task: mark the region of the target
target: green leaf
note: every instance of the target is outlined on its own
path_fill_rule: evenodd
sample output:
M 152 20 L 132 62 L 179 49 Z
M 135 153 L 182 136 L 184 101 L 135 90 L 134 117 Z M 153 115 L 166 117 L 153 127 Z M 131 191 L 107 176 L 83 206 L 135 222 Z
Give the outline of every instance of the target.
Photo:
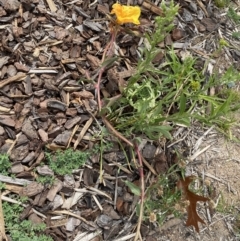
M 133 194 L 139 196 L 140 196 L 141 192 L 140 188 L 133 183 L 126 180 L 125 183 L 130 189 Z
M 172 139 L 172 137 L 169 131 L 173 128 L 170 126 L 149 126 L 148 128 L 148 126 L 144 129 L 146 133 L 150 138 L 155 139 L 159 138 L 161 134 L 167 138 L 168 139 Z
M 115 57 L 109 58 L 104 61 L 101 65 L 102 69 L 103 68 L 109 67 L 115 63 L 115 61 L 120 57 L 116 56 Z
M 184 93 L 182 93 L 180 97 L 180 114 L 183 114 L 185 112 L 186 108 L 186 97 Z

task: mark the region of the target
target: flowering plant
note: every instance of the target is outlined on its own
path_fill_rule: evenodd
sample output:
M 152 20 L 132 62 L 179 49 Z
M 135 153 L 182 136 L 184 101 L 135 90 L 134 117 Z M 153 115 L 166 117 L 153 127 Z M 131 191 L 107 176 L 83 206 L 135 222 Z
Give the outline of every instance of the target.
M 141 12 L 141 11 L 140 7 L 136 6 L 130 6 L 122 5 L 118 3 L 114 3 L 116 4 L 113 4 L 111 14 L 115 14 L 117 19 L 117 23 L 120 25 L 124 24 L 125 23 L 129 23 L 140 24 L 139 19 Z

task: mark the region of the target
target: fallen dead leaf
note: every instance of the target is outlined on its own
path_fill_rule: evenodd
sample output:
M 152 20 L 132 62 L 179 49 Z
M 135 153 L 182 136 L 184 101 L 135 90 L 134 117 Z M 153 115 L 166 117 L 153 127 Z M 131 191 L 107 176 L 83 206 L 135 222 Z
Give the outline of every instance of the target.
M 204 202 L 209 201 L 209 198 L 206 198 L 202 196 L 197 195 L 190 191 L 188 188 L 189 184 L 196 178 L 193 176 L 188 176 L 190 177 L 186 177 L 185 180 L 182 179 L 178 181 L 177 186 L 181 191 L 182 189 L 183 196 L 185 199 L 189 201 L 189 206 L 187 207 L 188 217 L 186 224 L 186 226 L 194 226 L 197 232 L 199 232 L 198 222 L 205 224 L 205 222 L 201 219 L 197 213 L 196 206 L 196 205 L 198 201 L 202 201 Z

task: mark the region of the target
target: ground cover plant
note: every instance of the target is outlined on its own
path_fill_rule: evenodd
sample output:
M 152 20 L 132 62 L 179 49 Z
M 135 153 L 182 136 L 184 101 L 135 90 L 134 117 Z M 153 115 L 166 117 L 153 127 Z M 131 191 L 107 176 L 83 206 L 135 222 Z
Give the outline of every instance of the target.
M 9 170 L 11 167 L 11 163 L 9 159 L 9 156 L 6 154 L 1 154 L 0 157 L 0 173 L 3 175 L 7 175 L 9 174 Z
M 60 19 L 63 13 L 55 15 L 53 8 L 55 4 L 51 1 L 51 14 L 48 13 L 54 27 L 45 23 L 46 19 L 41 15 L 44 11 L 40 5 L 35 10 L 39 14 L 41 29 L 35 22 L 23 42 L 16 32 L 9 34 L 9 25 L 6 26 L 7 38 L 3 42 L 11 42 L 0 47 L 6 52 L 13 46 L 23 52 L 22 44 L 30 54 L 18 57 L 24 62 L 28 55 L 34 58 L 27 60 L 27 65 L 39 57 L 39 62 L 33 64 L 39 67 L 7 79 L 0 83 L 0 88 L 5 98 L 0 97 L 1 111 L 9 113 L 0 117 L 0 122 L 4 127 L 0 132 L 0 151 L 10 154 L 0 156 L 1 175 L 17 177 L 3 180 L 10 181 L 11 185 L 3 183 L 0 188 L 7 190 L 2 197 L 18 198 L 8 193 L 27 194 L 29 199 L 25 207 L 14 203 L 13 209 L 15 216 L 8 212 L 10 204 L 4 199 L 3 208 L 7 234 L 14 240 L 52 240 L 43 234 L 46 230 L 45 226 L 37 225 L 25 220 L 21 226 L 17 223 L 19 215 L 28 208 L 33 208 L 47 225 L 47 230 L 55 239 L 64 240 L 68 238 L 72 240 L 77 232 L 96 233 L 105 240 L 111 240 L 122 234 L 118 227 L 124 231 L 127 224 L 126 215 L 132 226 L 125 233 L 131 233 L 132 240 L 142 239 L 144 224 L 150 228 L 164 225 L 172 215 L 183 220 L 187 212 L 186 226 L 193 226 L 195 231 L 200 232 L 199 223 L 206 224 L 211 222 L 200 215 L 197 209 L 197 202 L 207 202 L 206 206 L 210 205 L 209 199 L 211 195 L 202 187 L 206 184 L 200 179 L 186 174 L 188 163 L 197 176 L 201 176 L 191 164 L 203 137 L 197 136 L 200 131 L 215 128 L 231 140 L 238 140 L 231 128 L 237 123 L 232 113 L 240 108 L 239 93 L 237 89 L 240 75 L 236 66 L 228 66 L 221 71 L 214 70 L 212 58 L 234 52 L 235 46 L 229 36 L 238 40 L 237 30 L 226 38 L 219 28 L 215 37 L 214 48 L 207 55 L 194 46 L 188 46 L 181 42 L 174 45 L 176 37 L 173 33 L 182 33 L 179 28 L 186 29 L 189 21 L 181 22 L 175 21 L 186 8 L 181 3 L 163 2 L 159 8 L 145 0 L 143 5 L 155 15 L 142 20 L 140 7 L 126 5 L 119 3 L 110 4 L 110 11 L 103 15 L 110 24 L 105 26 L 96 14 L 96 21 L 89 20 L 94 11 L 87 14 L 85 3 L 79 2 L 71 10 L 68 3 L 62 5 L 62 9 L 68 9 L 66 21 L 61 26 Z M 185 140 L 187 135 L 176 135 L 183 130 L 189 133 L 195 124 L 198 128 L 193 140 L 198 143 L 193 147 L 189 144 L 193 141 Z M 229 7 L 227 15 L 235 24 L 239 23 L 235 10 Z M 57 38 L 56 42 L 43 38 L 38 34 L 46 27 L 50 38 Z M 15 20 L 14 32 L 21 24 L 21 19 Z M 97 10 L 105 11 L 104 5 L 98 4 Z M 223 8 L 227 1 L 215 3 Z M 23 184 L 19 178 L 25 178 L 30 181 Z M 188 38 L 192 30 L 179 39 Z M 28 19 L 28 11 L 20 18 Z M 20 230 L 28 230 L 22 238 Z M 93 6 L 97 3 L 89 3 L 89 10 Z M 68 23 L 70 11 L 73 19 Z M 74 10 L 80 15 L 77 19 Z M 7 61 L 0 59 L 0 64 Z M 3 76 L 8 72 L 3 69 Z M 182 149 L 179 142 L 185 145 Z M 18 28 L 20 36 L 24 38 L 22 34 Z M 128 45 L 129 38 L 132 47 Z M 216 30 L 211 29 L 210 34 Z M 82 62 L 87 62 L 85 67 Z M 145 151 L 150 146 L 150 151 Z
M 49 166 L 54 173 L 61 175 L 71 174 L 72 171 L 81 167 L 85 164 L 89 155 L 87 152 L 78 151 L 74 151 L 71 149 L 67 149 L 67 150 L 63 152 L 58 150 L 56 153 L 52 154 L 48 152 L 45 153 L 47 162 L 48 162 Z
M 46 226 L 44 223 L 40 224 L 33 224 L 31 221 L 27 220 L 20 221 L 19 217 L 22 213 L 24 209 L 24 207 L 23 207 L 18 204 L 12 204 L 7 202 L 3 202 L 2 206 L 4 214 L 4 219 L 6 227 L 6 232 L 10 235 L 12 240 L 17 241 L 32 241 L 30 240 L 39 241 L 52 241 L 53 239 L 49 236 L 43 234 L 46 228 Z M 23 198 L 22 200 L 20 199 L 19 201 L 23 201 Z

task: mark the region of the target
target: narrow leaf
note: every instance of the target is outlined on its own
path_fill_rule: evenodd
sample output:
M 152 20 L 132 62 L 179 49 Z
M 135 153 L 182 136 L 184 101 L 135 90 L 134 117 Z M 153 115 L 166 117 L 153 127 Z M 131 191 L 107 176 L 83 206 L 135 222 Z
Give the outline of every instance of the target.
M 131 182 L 127 181 L 125 181 L 125 184 L 130 188 L 131 192 L 135 195 L 140 196 L 141 192 L 140 188 Z
M 184 93 L 182 93 L 180 99 L 180 114 L 183 114 L 185 112 L 186 108 L 186 97 Z

